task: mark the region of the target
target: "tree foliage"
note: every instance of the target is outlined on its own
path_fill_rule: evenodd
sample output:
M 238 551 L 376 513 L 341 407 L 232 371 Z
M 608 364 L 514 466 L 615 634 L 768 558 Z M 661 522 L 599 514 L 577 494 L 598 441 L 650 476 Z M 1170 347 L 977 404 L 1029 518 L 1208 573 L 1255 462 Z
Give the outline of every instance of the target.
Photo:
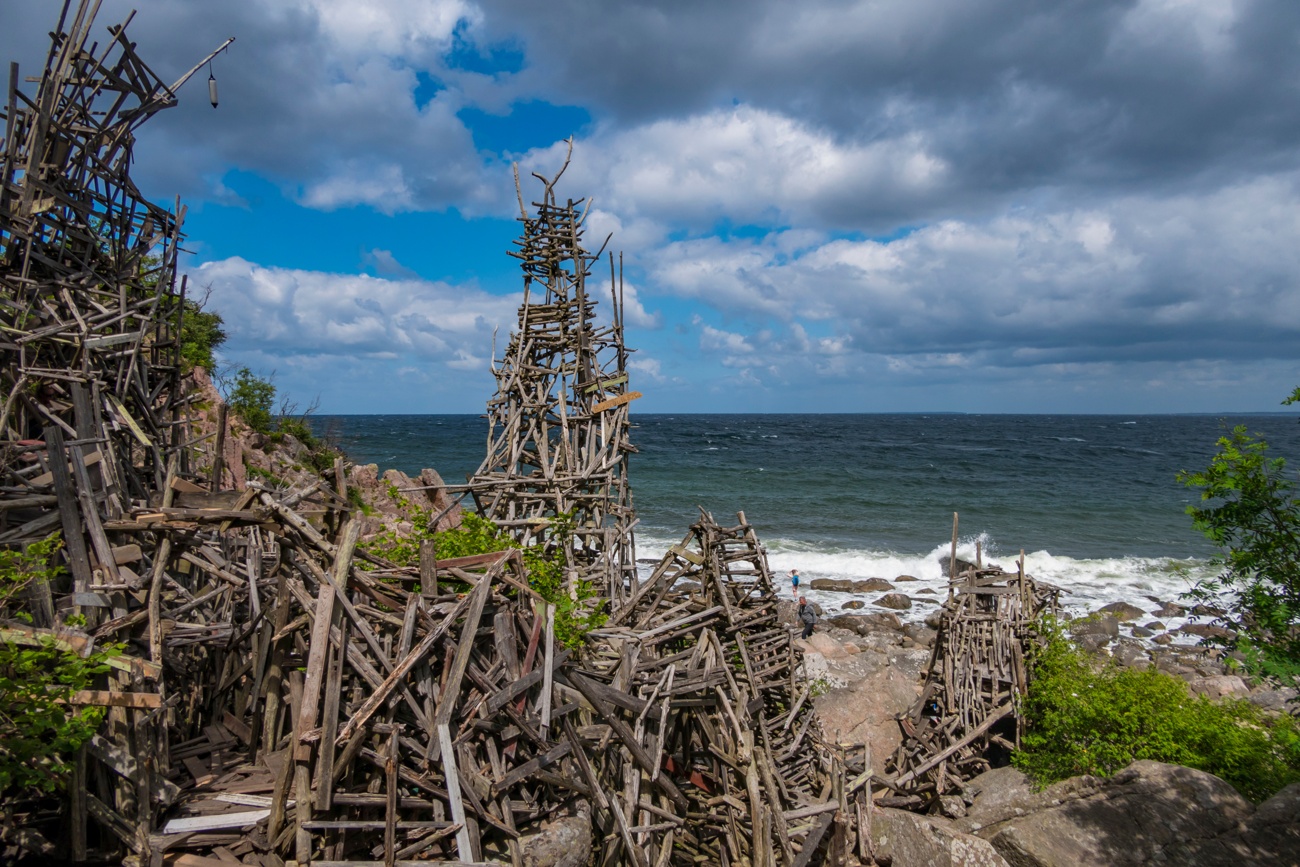
M 1042 628 L 1047 640 L 1032 660 L 1033 676 L 1023 708 L 1028 724 L 1021 749 L 1013 755 L 1013 763 L 1043 786 L 1081 773 L 1107 777 L 1139 759 L 1153 760 L 1196 768 L 1221 777 L 1253 801 L 1262 801 L 1290 783 L 1300 781 L 1300 730 L 1289 715 L 1272 718 L 1245 700 L 1217 702 L 1191 695 L 1184 681 L 1151 668 L 1141 671 L 1098 660 L 1073 645 L 1053 623 Z
M 180 355 L 187 370 L 199 366 L 211 373 L 216 369 L 215 351 L 225 342 L 227 336 L 223 327 L 224 322 L 220 314 L 214 311 L 205 310 L 200 303 L 190 299 L 185 299 L 180 338 Z
M 0 641 L 0 800 L 58 791 L 65 785 L 76 750 L 95 733 L 104 715 L 103 708 L 68 705 L 75 692 L 92 687 L 96 678 L 108 671 L 107 659 L 121 651 L 116 645 L 82 656 L 48 636 L 36 646 L 11 640 Z M 0 549 L 0 618 L 23 622 L 32 620 L 25 608 L 26 590 L 35 583 L 52 581 L 61 571 L 52 561 L 61 544 L 56 534 L 21 551 Z
M 1300 504 L 1284 459 L 1268 455 L 1268 443 L 1239 426 L 1217 441 L 1219 450 L 1205 470 L 1178 474 L 1185 486 L 1201 490 L 1201 504 L 1187 507 L 1195 527 L 1224 552 L 1216 561 L 1222 571 L 1196 585 L 1189 595 L 1198 600 L 1219 605 L 1224 598 L 1233 600 L 1217 622 L 1235 631 L 1244 640 L 1280 663 L 1300 664 Z M 1298 389 L 1287 404 L 1300 397 Z
M 420 542 L 432 539 L 436 558 L 442 560 L 519 548 L 518 543 L 492 521 L 471 512 L 462 513 L 459 527 L 437 532 L 433 522 L 434 515 L 430 510 L 412 503 L 390 484 L 387 493 L 410 516 L 412 531 L 405 533 L 385 529 L 366 546 L 366 550 L 398 565 L 418 566 Z M 572 515 L 561 515 L 551 519 L 551 533 L 547 544 L 521 549 L 529 586 L 556 607 L 556 637 L 565 646 L 578 647 L 587 631 L 603 625 L 607 617 L 601 609 L 585 603 L 596 595 L 589 582 L 579 582 L 571 596 L 565 580 L 566 547 L 573 530 Z
M 257 376 L 247 367 L 243 367 L 237 372 L 226 396 L 229 407 L 254 431 L 265 434 L 271 433 L 273 420 L 272 411 L 277 390 L 271 381 Z

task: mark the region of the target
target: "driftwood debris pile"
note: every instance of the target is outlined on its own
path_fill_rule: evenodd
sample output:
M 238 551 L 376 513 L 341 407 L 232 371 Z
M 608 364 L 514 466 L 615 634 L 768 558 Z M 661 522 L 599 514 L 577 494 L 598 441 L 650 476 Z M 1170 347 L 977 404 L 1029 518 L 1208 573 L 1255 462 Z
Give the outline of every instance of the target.
M 103 480 L 98 496 L 107 515 L 119 515 L 132 499 L 162 488 L 168 457 L 178 451 L 182 433 L 175 420 L 181 395 L 177 342 L 182 306 L 174 281 L 182 212 L 171 212 L 143 199 L 128 176 L 135 129 L 157 111 L 175 104 L 174 94 L 139 60 L 121 25 L 102 49 L 89 42 L 92 21 L 84 3 L 70 19 L 66 3 L 36 94 L 30 98 L 20 87 L 17 65 L 11 65 L 0 157 L 0 326 L 2 424 L 8 477 L 4 485 L 6 523 L 0 543 L 22 542 L 59 526 L 59 512 L 47 509 L 53 502 L 49 467 L 40 467 L 34 450 L 48 425 L 57 428 L 70 455 L 73 474 Z M 119 583 L 110 562 L 103 583 Z
M 1015 573 L 972 565 L 951 578 L 948 597 L 940 612 L 940 620 L 922 692 L 910 710 L 898 718 L 904 739 L 887 765 L 888 777 L 880 780 L 893 792 L 878 803 L 914 808 L 927 806 L 945 795 L 959 794 L 963 783 L 989 768 L 991 756 L 1000 753 L 1004 758 L 1019 745 L 1023 724 L 1018 703 L 1028 689 L 1027 649 L 1036 638 L 1036 623 L 1043 613 L 1056 610 L 1060 590 L 1026 575 L 1022 556 Z
M 338 533 L 322 533 L 303 520 L 281 496 L 250 490 L 231 508 L 139 509 L 105 528 L 118 541 L 149 549 L 162 579 L 156 614 L 143 602 L 86 635 L 63 632 L 62 641 L 126 640 L 128 648 L 102 698 L 118 715 L 87 749 L 86 773 L 71 794 L 73 859 L 121 846 L 143 861 L 201 864 L 206 857 L 250 863 L 392 863 L 413 859 L 522 864 L 529 840 L 550 820 L 590 813 L 600 864 L 809 864 L 836 810 L 813 744 L 806 688 L 796 695 L 795 658 L 756 539 L 745 524 L 727 531 L 705 519 L 665 560 L 624 622 L 593 635 L 585 663 L 555 642 L 553 609 L 526 586 L 520 554 L 512 551 L 394 569 L 358 554 L 356 524 L 338 511 Z M 156 628 L 160 663 L 144 658 Z

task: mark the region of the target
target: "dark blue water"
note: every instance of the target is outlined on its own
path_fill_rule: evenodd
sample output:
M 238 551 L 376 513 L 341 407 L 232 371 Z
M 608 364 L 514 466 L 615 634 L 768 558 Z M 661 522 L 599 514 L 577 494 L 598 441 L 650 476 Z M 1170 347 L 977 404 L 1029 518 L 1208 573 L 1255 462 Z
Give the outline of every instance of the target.
M 1006 549 L 1046 550 L 1072 557 L 1183 557 L 1207 555 L 1212 549 L 1191 528 L 1183 509 L 1198 498 L 1175 479 L 1179 470 L 1204 468 L 1227 424 L 1244 424 L 1268 438 L 1278 456 L 1300 456 L 1300 426 L 1293 415 L 1219 418 L 1206 416 L 849 415 L 637 415 L 632 439 L 641 452 L 632 458 L 631 472 L 636 508 L 646 531 L 680 536 L 703 505 L 721 519 L 740 509 L 767 536 L 805 543 L 879 547 L 896 551 L 927 551 L 950 534 L 952 511 L 960 512 L 963 534 L 985 534 Z M 478 467 L 486 447 L 486 422 L 481 416 L 336 416 L 319 418 L 317 427 L 335 437 L 354 460 L 415 473 L 429 465 L 450 482 L 461 482 Z

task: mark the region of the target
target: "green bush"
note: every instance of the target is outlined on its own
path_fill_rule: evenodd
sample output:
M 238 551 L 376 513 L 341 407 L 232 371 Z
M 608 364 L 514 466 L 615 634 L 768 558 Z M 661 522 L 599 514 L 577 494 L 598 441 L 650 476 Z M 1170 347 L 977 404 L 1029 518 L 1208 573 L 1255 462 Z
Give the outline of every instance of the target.
M 253 374 L 247 366 L 238 371 L 226 397 L 229 407 L 254 431 L 265 434 L 271 434 L 272 416 L 271 412 L 277 389 L 269 379 L 263 379 Z
M 1192 598 L 1218 606 L 1224 598 L 1230 599 L 1227 612 L 1216 620 L 1255 647 L 1268 665 L 1283 668 L 1300 665 L 1300 503 L 1284 459 L 1268 456 L 1268 443 L 1239 426 L 1218 440 L 1219 451 L 1204 471 L 1179 473 L 1179 481 L 1201 492 L 1202 505 L 1187 507 L 1195 527 L 1224 552 L 1216 562 L 1223 570 L 1216 576 L 1198 583 L 1189 594 Z M 1285 403 L 1294 402 L 1297 393 Z
M 1291 782 L 1300 781 L 1300 732 L 1290 716 L 1271 719 L 1248 701 L 1212 702 L 1203 697 L 1192 697 L 1184 681 L 1151 669 L 1139 671 L 1096 660 L 1072 644 L 1054 623 L 1043 626 L 1046 642 L 1032 659 L 1032 680 L 1023 708 L 1028 724 L 1021 749 L 1013 755 L 1013 763 L 1043 786 L 1079 774 L 1110 776 L 1134 761 L 1145 759 L 1197 768 L 1223 778 L 1251 800 L 1263 800 Z
M 442 560 L 506 550 L 519 547 L 509 535 L 489 520 L 470 512 L 463 513 L 459 527 L 437 533 L 432 525 L 433 512 L 413 504 L 390 484 L 387 492 L 411 517 L 413 528 L 410 533 L 400 534 L 391 530 L 382 531 L 365 548 L 368 552 L 401 566 L 418 566 L 420 542 L 432 539 L 436 558 Z M 580 645 L 588 631 L 603 625 L 608 616 L 598 608 L 592 609 L 583 603 L 596 595 L 588 582 L 580 582 L 576 590 L 576 600 L 569 596 L 564 578 L 566 544 L 572 531 L 572 516 L 565 515 L 552 519 L 549 544 L 521 549 L 529 586 L 556 607 L 555 631 L 557 639 L 565 646 L 573 648 Z
M 180 337 L 180 354 L 187 371 L 195 367 L 201 367 L 210 372 L 215 371 L 216 363 L 214 351 L 225 342 L 227 336 L 224 331 L 222 317 L 214 311 L 205 311 L 198 302 L 187 298 L 184 304 Z
M 84 657 L 60 645 L 52 638 L 44 638 L 38 646 L 0 640 L 0 801 L 61 790 L 65 786 L 76 750 L 96 732 L 104 715 L 104 708 L 75 706 L 65 703 L 78 691 L 92 687 L 96 678 L 110 670 L 105 660 L 120 653 L 120 646 L 109 646 Z M 21 551 L 0 550 L 0 618 L 31 622 L 31 616 L 24 610 L 23 591 L 34 583 L 51 581 L 62 571 L 52 563 L 61 543 L 56 534 Z

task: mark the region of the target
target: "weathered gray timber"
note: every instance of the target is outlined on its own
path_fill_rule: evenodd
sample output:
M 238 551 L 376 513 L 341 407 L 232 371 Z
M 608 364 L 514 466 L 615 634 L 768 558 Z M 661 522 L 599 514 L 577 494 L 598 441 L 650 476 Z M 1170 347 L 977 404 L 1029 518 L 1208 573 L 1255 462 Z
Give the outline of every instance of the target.
M 1028 689 L 1029 670 L 1026 657 L 1040 617 L 1057 607 L 1059 590 L 1025 575 L 1023 553 L 1015 573 L 971 563 L 958 575 L 954 556 L 948 598 L 943 606 L 923 689 L 912 709 L 898 719 L 904 738 L 879 781 L 887 788 L 879 802 L 891 806 L 924 807 L 943 795 L 959 793 L 963 782 L 989 769 L 992 748 L 1008 754 L 1019 745 L 1023 722 L 1019 712 L 1020 701 Z
M 569 587 L 585 582 L 617 604 L 637 586 L 633 529 L 635 518 L 628 478 L 628 455 L 635 451 L 629 436 L 629 404 L 641 394 L 629 390 L 623 331 L 622 283 L 610 256 L 609 317 L 605 324 L 596 320 L 597 300 L 587 285 L 601 254 L 587 252 L 582 243 L 587 200 L 558 202 L 554 188 L 568 164 L 552 180 L 535 175 L 543 183 L 543 194 L 530 217 L 519 198 L 523 232 L 512 255 L 521 261 L 524 295 L 515 331 L 502 358 L 493 366 L 498 390 L 488 404 L 489 426 L 486 457 L 469 484 L 479 513 L 503 527 L 522 545 L 562 546 L 569 566 Z

